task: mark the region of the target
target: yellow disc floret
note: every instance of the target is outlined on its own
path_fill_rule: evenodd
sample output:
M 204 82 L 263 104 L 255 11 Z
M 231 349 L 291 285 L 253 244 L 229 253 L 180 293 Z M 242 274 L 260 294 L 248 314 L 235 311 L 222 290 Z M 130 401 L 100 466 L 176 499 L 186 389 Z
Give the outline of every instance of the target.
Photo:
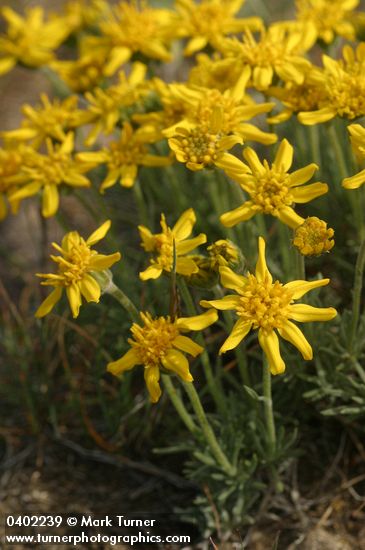
M 332 249 L 335 243 L 333 239 L 334 231 L 332 228 L 327 228 L 327 223 L 317 217 L 308 217 L 303 224 L 296 229 L 293 244 L 303 256 L 319 255 L 323 253 L 328 252 Z
M 141 318 L 144 324 L 144 327 L 134 323 L 131 328 L 133 339 L 129 339 L 128 342 L 137 353 L 139 362 L 145 365 L 152 366 L 158 366 L 168 351 L 172 347 L 172 343 L 179 334 L 176 323 L 172 322 L 170 317 L 159 317 L 155 319 L 148 313 L 141 313 Z

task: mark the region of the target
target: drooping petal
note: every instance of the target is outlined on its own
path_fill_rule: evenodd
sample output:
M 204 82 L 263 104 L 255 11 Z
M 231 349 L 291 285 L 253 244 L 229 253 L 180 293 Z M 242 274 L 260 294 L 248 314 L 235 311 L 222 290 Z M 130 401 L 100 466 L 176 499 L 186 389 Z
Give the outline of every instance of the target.
M 156 403 L 160 398 L 162 392 L 160 386 L 159 382 L 160 376 L 160 370 L 158 366 L 146 366 L 144 372 L 144 377 L 147 388 L 150 395 L 150 399 L 152 403 Z
M 10 202 L 22 200 L 22 199 L 27 198 L 36 194 L 41 188 L 41 184 L 37 182 L 33 182 L 33 183 L 28 184 L 21 187 L 14 192 L 11 192 L 8 197 Z
M 299 299 L 308 292 L 313 289 L 321 287 L 327 285 L 331 280 L 327 278 L 313 281 L 299 280 L 292 281 L 284 285 L 284 288 L 288 290 L 293 293 L 292 299 L 294 300 Z
M 139 276 L 141 280 L 145 281 L 149 279 L 157 279 L 161 274 L 163 270 L 159 267 L 156 265 L 151 265 L 144 271 L 139 273 Z
M 72 312 L 73 318 L 77 318 L 79 314 L 79 310 L 82 302 L 81 297 L 80 289 L 78 285 L 76 284 L 71 284 L 70 286 L 66 287 L 66 292 L 67 296 L 70 306 Z
M 207 238 L 205 234 L 202 233 L 198 235 L 198 236 L 191 239 L 185 240 L 181 242 L 181 241 L 176 244 L 176 251 L 177 255 L 181 255 L 189 253 L 200 245 L 207 242 Z
M 219 310 L 231 310 L 235 309 L 239 306 L 240 302 L 240 297 L 236 295 L 226 295 L 222 299 L 212 300 L 206 301 L 208 300 L 201 300 L 200 303 L 201 307 L 209 308 L 213 307 Z
M 280 352 L 279 343 L 279 339 L 274 331 L 267 333 L 260 329 L 258 335 L 259 342 L 267 358 L 270 371 L 273 375 L 282 374 L 285 370 L 285 364 L 281 356 Z
M 305 203 L 310 201 L 328 192 L 328 185 L 324 183 L 317 182 L 303 187 L 296 187 L 291 189 L 291 194 L 293 198 L 295 203 Z
M 219 218 L 222 224 L 226 227 L 232 227 L 241 222 L 251 219 L 254 215 L 260 211 L 260 207 L 254 205 L 252 201 L 246 201 L 244 204 L 237 208 L 223 214 Z
M 272 277 L 269 271 L 266 263 L 265 252 L 266 245 L 265 240 L 261 237 L 259 237 L 259 250 L 258 259 L 256 265 L 255 273 L 257 280 L 261 282 L 266 280 L 272 283 Z
M 171 348 L 161 360 L 162 363 L 165 368 L 174 372 L 183 380 L 187 382 L 193 381 L 193 378 L 189 370 L 189 363 L 186 357 L 179 351 Z
M 113 362 L 108 363 L 107 367 L 107 371 L 115 375 L 118 375 L 126 371 L 130 370 L 139 363 L 139 359 L 137 354 L 135 350 L 131 348 L 119 359 Z
M 172 232 L 175 238 L 176 242 L 182 241 L 188 237 L 191 233 L 194 225 L 196 221 L 196 217 L 193 209 L 190 208 L 184 212 L 176 223 L 172 229 Z
M 35 317 L 39 318 L 43 317 L 49 313 L 53 308 L 56 303 L 60 300 L 62 293 L 62 287 L 56 287 L 47 297 L 42 303 L 39 307 L 35 313 Z
M 233 327 L 232 331 L 219 350 L 219 354 L 224 353 L 232 349 L 236 348 L 245 337 L 251 329 L 252 323 L 251 321 L 245 321 L 241 319 L 238 319 Z
M 103 239 L 109 230 L 111 225 L 111 222 L 112 221 L 108 220 L 105 222 L 89 236 L 86 242 L 89 246 L 92 246 L 96 243 Z
M 275 158 L 274 163 L 278 169 L 287 172 L 290 168 L 292 164 L 293 160 L 293 148 L 291 144 L 284 138 L 277 151 Z
M 360 187 L 361 185 L 365 183 L 365 169 L 352 176 L 344 179 L 342 183 L 343 187 L 347 189 L 356 189 Z
M 279 334 L 286 340 L 295 346 L 300 352 L 305 360 L 311 360 L 313 357 L 313 351 L 311 346 L 299 328 L 293 323 L 288 320 L 284 322 L 284 323 L 281 329 L 278 330 Z
M 173 346 L 186 353 L 188 353 L 194 357 L 200 354 L 205 349 L 199 345 L 190 338 L 182 335 L 178 335 L 172 342 Z
M 99 285 L 95 279 L 91 275 L 85 274 L 80 282 L 80 290 L 82 295 L 83 295 L 87 302 L 94 302 L 98 303 L 100 299 L 101 290 Z
M 294 209 L 289 206 L 284 206 L 279 209 L 279 212 L 277 216 L 279 220 L 283 222 L 285 224 L 294 229 L 303 224 L 305 220 L 299 215 L 294 211 Z
M 238 291 L 236 290 L 241 290 L 245 286 L 247 281 L 245 277 L 237 274 L 231 270 L 228 266 L 221 266 L 219 270 L 221 281 L 222 286 L 226 288 L 232 289 Z
M 56 185 L 45 185 L 43 190 L 42 203 L 42 215 L 47 218 L 53 216 L 57 212 L 59 204 L 59 196 L 58 189 Z
M 289 306 L 289 313 L 288 317 L 296 321 L 303 322 L 328 321 L 332 319 L 337 315 L 337 310 L 331 307 L 327 308 L 319 308 L 315 307 L 305 304 L 294 304 Z
M 176 272 L 180 274 L 185 276 L 189 276 L 194 273 L 198 273 L 199 269 L 197 265 L 193 259 L 188 257 L 177 257 L 176 262 Z
M 316 111 L 312 111 L 302 112 L 298 113 L 297 117 L 299 122 L 305 125 L 313 125 L 326 122 L 332 119 L 336 116 L 336 111 L 334 108 L 326 107 Z
M 218 319 L 218 315 L 215 309 L 209 309 L 209 310 L 199 315 L 194 316 L 190 317 L 182 317 L 177 319 L 176 323 L 178 330 L 188 330 L 197 331 L 202 330 L 213 324 Z

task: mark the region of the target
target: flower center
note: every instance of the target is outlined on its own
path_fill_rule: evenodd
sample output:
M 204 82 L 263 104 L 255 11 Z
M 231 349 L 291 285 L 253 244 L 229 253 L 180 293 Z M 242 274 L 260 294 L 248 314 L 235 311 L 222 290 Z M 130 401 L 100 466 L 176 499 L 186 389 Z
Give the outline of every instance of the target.
M 288 187 L 289 181 L 289 176 L 286 172 L 278 170 L 274 165 L 270 168 L 266 160 L 264 161 L 265 173 L 261 175 L 256 174 L 255 189 L 253 193 L 250 193 L 253 200 L 266 214 L 277 215 L 281 207 L 291 204 L 293 201 Z
M 327 228 L 327 223 L 324 221 L 316 217 L 308 217 L 295 231 L 293 243 L 302 255 L 318 255 L 327 252 L 333 248 L 334 244 L 333 236 L 335 231 L 331 228 Z
M 330 104 L 334 106 L 340 116 L 350 119 L 365 115 L 365 91 L 364 64 L 356 63 L 347 66 L 345 70 L 341 70 L 339 74 L 330 73 L 326 83 L 326 90 L 328 94 Z
M 180 137 L 181 149 L 185 157 L 185 162 L 190 162 L 196 164 L 208 165 L 214 162 L 217 158 L 219 139 L 219 135 L 210 133 L 203 127 L 191 129 L 184 137 Z
M 140 164 L 141 159 L 146 153 L 146 149 L 144 145 L 140 143 L 131 142 L 127 143 L 114 142 L 110 144 L 110 148 L 111 158 L 108 166 L 112 169 L 117 169 L 124 165 Z
M 96 251 L 91 250 L 84 240 L 81 237 L 78 243 L 75 239 L 68 252 L 63 251 L 64 257 L 57 257 L 56 260 L 59 265 L 59 273 L 63 278 L 63 282 L 64 286 L 68 286 L 74 283 L 74 282 L 82 280 L 85 274 L 89 269 L 90 260 L 92 256 L 96 254 Z
M 278 281 L 271 283 L 267 280 L 263 282 L 259 282 L 255 276 L 250 274 L 247 278 L 248 282 L 241 292 L 240 303 L 236 310 L 238 315 L 244 320 L 253 322 L 253 328 L 260 328 L 266 331 L 270 331 L 276 328 L 281 328 L 282 324 L 288 317 L 288 307 L 292 299 L 292 293 L 284 288 L 282 284 Z
M 155 240 L 154 245 L 155 250 L 158 255 L 158 264 L 166 271 L 171 271 L 173 260 L 173 239 L 171 229 L 167 227 L 167 233 L 162 233 L 154 235 Z
M 162 359 L 171 348 L 173 340 L 180 334 L 175 324 L 171 321 L 169 317 L 161 317 L 154 319 L 147 312 L 146 314 L 140 313 L 144 326 L 133 324 L 131 330 L 133 338 L 128 340 L 129 344 L 134 348 L 138 355 L 140 363 L 146 366 L 159 366 Z

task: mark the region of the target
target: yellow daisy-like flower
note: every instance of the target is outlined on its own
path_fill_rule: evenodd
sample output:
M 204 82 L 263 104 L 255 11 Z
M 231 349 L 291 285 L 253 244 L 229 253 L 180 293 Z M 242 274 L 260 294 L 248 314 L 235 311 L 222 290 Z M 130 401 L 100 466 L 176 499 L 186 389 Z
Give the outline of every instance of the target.
M 226 57 L 234 58 L 234 62 L 242 67 L 249 66 L 251 73 L 251 83 L 257 90 L 264 91 L 270 87 L 275 75 L 284 81 L 292 81 L 298 84 L 302 84 L 304 80 L 306 71 L 310 68 L 310 63 L 302 56 L 312 45 L 315 37 L 310 26 L 303 26 L 291 28 L 284 25 L 276 24 L 261 31 L 261 38 L 257 41 L 251 32 L 246 30 L 241 41 L 235 38 L 218 39 L 215 43 L 215 48 Z
M 57 98 L 50 101 L 46 94 L 41 94 L 41 104 L 34 107 L 27 104 L 23 105 L 22 111 L 25 116 L 20 128 L 13 131 L 1 132 L 5 140 L 26 141 L 31 141 L 32 146 L 37 149 L 47 137 L 61 142 L 66 139 L 67 131 L 73 128 L 77 125 L 77 114 L 81 112 L 77 110 L 78 96 L 71 96 L 62 101 Z
M 334 231 L 332 228 L 327 228 L 327 223 L 317 217 L 308 217 L 301 226 L 297 227 L 294 234 L 293 244 L 299 251 L 302 255 L 306 256 L 319 255 L 330 251 L 333 247 L 335 243 L 333 239 Z
M 365 115 L 365 43 L 360 43 L 355 50 L 348 45 L 344 46 L 343 51 L 343 59 L 335 60 L 325 55 L 323 57 L 324 70 L 318 75 L 318 84 L 322 86 L 326 95 L 318 110 L 307 112 L 302 112 L 298 114 L 298 120 L 303 124 L 308 125 L 312 125 L 329 121 L 337 116 L 351 120 L 358 117 Z
M 174 226 L 171 228 L 167 225 L 164 214 L 161 215 L 161 233 L 154 234 L 145 226 L 139 226 L 139 231 L 141 236 L 143 248 L 148 252 L 153 253 L 153 257 L 150 261 L 151 265 L 144 271 L 140 273 L 141 280 L 155 279 L 159 277 L 163 271 L 170 273 L 172 271 L 174 260 L 174 245 L 176 256 L 176 273 L 187 276 L 200 271 L 194 260 L 185 255 L 207 241 L 206 235 L 201 233 L 196 237 L 188 239 L 191 233 L 196 220 L 195 211 L 191 208 L 184 212 Z
M 74 319 L 79 315 L 79 310 L 83 298 L 88 302 L 99 302 L 101 291 L 100 285 L 93 276 L 93 272 L 99 272 L 108 269 L 116 262 L 120 260 L 121 256 L 119 252 L 108 255 L 100 254 L 91 247 L 104 238 L 110 227 L 111 223 L 109 220 L 104 223 L 85 240 L 75 231 L 70 232 L 65 235 L 60 246 L 55 243 L 51 244 L 61 255 L 51 255 L 51 259 L 58 265 L 58 273 L 36 274 L 37 276 L 46 279 L 40 284 L 55 287 L 53 290 L 36 311 L 35 316 L 41 318 L 51 312 L 54 306 L 61 299 L 63 288 L 65 290 Z
M 240 163 L 240 168 L 226 169 L 226 173 L 240 185 L 242 189 L 248 193 L 250 198 L 237 208 L 220 216 L 221 223 L 227 227 L 231 227 L 243 221 L 247 221 L 258 213 L 268 214 L 276 217 L 290 227 L 295 228 L 303 223 L 304 219 L 296 213 L 292 207 L 293 203 L 306 203 L 328 192 L 328 186 L 324 183 L 317 182 L 301 187 L 311 179 L 318 166 L 312 163 L 289 174 L 293 159 L 293 148 L 285 138 L 281 143 L 276 154 L 274 162 L 270 165 L 265 159 L 262 164 L 255 151 L 250 148 L 244 148 L 243 155 L 248 164 Z
M 249 70 L 245 70 L 241 75 L 234 87 L 226 89 L 223 93 L 216 89 L 212 89 L 193 87 L 180 84 L 169 85 L 173 94 L 186 104 L 185 110 L 186 114 L 183 120 L 179 121 L 172 127 L 165 130 L 163 134 L 170 138 L 173 134 L 175 129 L 190 123 L 198 126 L 209 127 L 219 111 L 219 132 L 223 135 L 232 135 L 240 136 L 244 140 L 252 140 L 269 145 L 277 142 L 277 136 L 272 133 L 266 133 L 247 121 L 259 114 L 266 113 L 271 110 L 275 103 L 268 102 L 257 104 L 245 94 L 245 89 L 249 75 Z
M 199 86 L 210 89 L 217 89 L 223 92 L 229 88 L 233 88 L 242 75 L 242 65 L 237 63 L 233 57 L 223 58 L 218 52 L 214 52 L 211 59 L 207 54 L 201 53 L 196 56 L 196 62 L 189 74 L 189 84 Z
M 91 164 L 95 166 L 99 164 L 105 164 L 107 167 L 107 174 L 100 187 L 100 191 L 103 192 L 118 182 L 124 187 L 132 187 L 137 177 L 139 166 L 159 167 L 169 165 L 172 161 L 170 157 L 166 157 L 150 154 L 148 151 L 148 144 L 156 142 L 158 138 L 153 130 L 146 128 L 133 129 L 129 122 L 125 122 L 121 131 L 119 140 L 111 142 L 108 147 L 101 151 L 80 153 L 75 157 L 82 163 Z
M 350 134 L 350 138 L 353 151 L 355 155 L 359 162 L 364 162 L 365 158 L 365 128 L 359 124 L 353 124 L 348 126 L 348 130 Z M 344 179 L 342 183 L 343 187 L 347 189 L 356 189 L 365 183 L 365 168 L 353 176 Z
M 184 51 L 185 55 L 191 55 L 204 48 L 218 36 L 238 33 L 248 29 L 254 31 L 259 30 L 262 26 L 262 20 L 257 17 L 253 17 L 242 19 L 234 17 L 240 9 L 245 0 L 203 0 L 199 3 L 196 3 L 192 0 L 176 0 L 175 4 L 181 16 L 181 26 L 182 34 L 188 36 L 190 39 Z
M 28 148 L 22 145 L 11 143 L 0 149 L 0 221 L 6 217 L 8 210 L 8 201 L 13 215 L 17 212 L 20 200 L 16 200 L 10 201 L 10 198 L 26 180 L 25 176 L 21 171 L 24 161 L 24 156 L 27 152 Z
M 283 373 L 285 369 L 285 364 L 280 354 L 278 334 L 297 348 L 306 360 L 312 359 L 313 355 L 312 348 L 301 331 L 292 321 L 302 322 L 325 321 L 333 319 L 337 314 L 335 308 L 318 308 L 305 304 L 295 304 L 294 301 L 300 298 L 311 290 L 328 284 L 330 279 L 325 279 L 313 281 L 295 280 L 284 285 L 278 281 L 274 282 L 266 264 L 265 253 L 265 240 L 259 237 L 259 256 L 256 266 L 255 275 L 250 274 L 243 276 L 237 274 L 227 267 L 220 267 L 221 282 L 224 287 L 235 290 L 236 295 L 228 295 L 221 299 L 209 301 L 204 300 L 200 302 L 203 307 L 213 307 L 219 310 L 234 310 L 238 318 L 231 333 L 221 347 L 219 353 L 224 353 L 238 346 L 251 329 L 258 329 L 258 336 L 259 342 L 267 358 L 271 373 L 275 375 Z
M 297 19 L 305 24 L 311 23 L 314 24 L 318 37 L 327 44 L 331 43 L 337 35 L 341 36 L 349 40 L 355 40 L 355 29 L 352 23 L 348 19 L 352 11 L 359 5 L 359 0 L 296 0 L 297 15 Z
M 195 124 L 185 120 L 177 125 L 172 136 L 168 140 L 168 144 L 174 153 L 178 161 L 186 164 L 187 168 L 193 171 L 201 170 L 206 167 L 217 166 L 219 167 L 230 166 L 235 157 L 226 152 L 237 144 L 242 144 L 243 140 L 242 137 L 235 134 L 229 135 L 225 134 L 222 130 L 224 119 L 222 110 L 218 107 L 213 110 L 208 124 Z
M 192 382 L 193 378 L 190 372 L 188 360 L 182 352 L 187 353 L 194 357 L 202 353 L 203 348 L 182 333 L 190 331 L 199 331 L 205 329 L 217 320 L 217 312 L 212 309 L 202 314 L 191 317 L 184 317 L 173 320 L 169 317 L 162 317 L 154 318 L 148 313 L 141 313 L 142 326 L 134 322 L 131 328 L 132 337 L 128 341 L 131 347 L 119 360 L 107 364 L 107 370 L 115 375 L 119 375 L 140 364 L 144 366 L 144 377 L 150 396 L 151 402 L 156 403 L 162 394 L 159 382 L 161 372 L 176 373 L 184 382 Z
M 65 5 L 63 9 L 65 18 L 67 23 L 74 32 L 89 28 L 94 26 L 100 22 L 102 16 L 109 12 L 110 7 L 107 1 L 103 0 L 69 0 Z
M 97 88 L 92 92 L 86 92 L 85 97 L 89 104 L 86 110 L 81 113 L 78 120 L 79 125 L 91 124 L 93 127 L 85 141 L 86 146 L 92 146 L 101 132 L 108 135 L 114 132 L 119 121 L 121 120 L 124 108 L 130 107 L 147 93 L 143 85 L 147 68 L 144 64 L 138 62 L 133 64 L 132 69 L 128 77 L 122 70 L 119 74 L 119 83 L 106 89 Z
M 43 155 L 29 148 L 28 152 L 24 157 L 24 164 L 21 170 L 25 180 L 24 184 L 15 191 L 9 198 L 11 202 L 21 200 L 33 196 L 42 190 L 42 215 L 47 218 L 54 215 L 58 209 L 59 203 L 59 186 L 64 185 L 75 187 L 89 187 L 92 183 L 83 174 L 96 166 L 93 162 L 83 163 L 78 162 L 72 157 L 72 153 L 74 146 L 74 137 L 72 133 L 69 133 L 64 141 L 58 145 L 54 145 L 50 139 L 46 138 L 47 151 L 47 155 Z
M 175 13 L 166 9 L 157 9 L 150 7 L 144 2 L 133 2 L 120 1 L 111 11 L 110 15 L 99 25 L 102 35 L 101 40 L 108 44 L 110 49 L 109 59 L 105 68 L 105 75 L 112 76 L 118 68 L 129 60 L 133 53 L 139 52 L 150 58 L 167 62 L 171 60 L 171 55 L 168 48 L 179 27 L 179 19 Z
M 217 270 L 222 266 L 228 266 L 233 268 L 239 264 L 241 259 L 240 251 L 235 244 L 228 240 L 222 239 L 216 241 L 211 245 L 207 247 L 210 259 L 210 265 L 211 269 Z
M 24 18 L 7 6 L 1 9 L 1 14 L 8 24 L 7 33 L 0 36 L 0 75 L 9 72 L 18 62 L 29 67 L 38 67 L 48 63 L 53 58 L 53 52 L 65 39 L 69 35 L 70 31 L 65 19 L 59 17 L 49 21 L 44 21 L 44 12 L 42 8 L 38 6 L 27 10 Z

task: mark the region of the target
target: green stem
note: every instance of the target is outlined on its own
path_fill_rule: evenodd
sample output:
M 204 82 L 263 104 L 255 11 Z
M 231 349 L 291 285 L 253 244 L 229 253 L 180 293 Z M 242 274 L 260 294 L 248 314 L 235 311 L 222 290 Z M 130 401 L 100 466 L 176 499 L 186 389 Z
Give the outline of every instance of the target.
M 305 267 L 305 261 L 304 256 L 298 251 L 300 250 L 295 249 L 296 270 L 296 275 L 297 279 L 301 280 L 305 280 L 306 276 Z
M 346 161 L 342 148 L 339 141 L 339 137 L 334 126 L 333 121 L 327 125 L 327 129 L 329 138 L 337 163 L 338 167 L 338 171 L 341 181 L 348 176 Z
M 321 167 L 321 157 L 319 132 L 319 128 L 317 125 L 313 125 L 308 127 L 309 133 L 309 137 L 311 157 L 312 162 L 313 162 L 318 165 L 317 166 Z
M 133 187 L 134 196 L 136 203 L 138 211 L 139 218 L 142 224 L 143 224 L 148 227 L 148 214 L 145 201 L 143 195 L 143 194 L 139 180 L 137 179 Z
M 222 450 L 205 414 L 202 404 L 193 384 L 188 382 L 183 382 L 183 385 L 194 409 L 206 440 L 216 461 L 229 476 L 233 476 L 236 474 L 236 470 L 232 464 L 231 464 Z
M 111 281 L 110 280 L 104 291 L 105 293 L 110 294 L 113 298 L 117 300 L 122 307 L 127 311 L 131 318 L 134 322 L 139 323 L 140 321 L 140 317 L 139 313 L 137 309 L 133 303 L 124 292 Z
M 353 295 L 352 320 L 350 330 L 349 344 L 349 348 L 350 352 L 352 351 L 355 339 L 360 315 L 361 299 L 365 261 L 365 237 L 361 244 L 358 254 L 355 266 L 354 288 Z
M 202 335 L 198 334 L 196 339 L 198 344 L 202 346 L 204 350 L 200 356 L 208 386 L 211 394 L 216 404 L 220 410 L 224 411 L 225 407 L 222 397 L 222 390 L 218 379 L 215 380 L 208 353 L 205 348 L 205 342 Z M 198 314 L 194 304 L 193 300 L 184 278 L 180 276 L 179 281 L 179 288 L 188 311 L 189 315 L 194 316 Z
M 170 399 L 181 419 L 190 432 L 195 435 L 199 430 L 197 426 L 189 413 L 185 407 L 175 387 L 172 382 L 170 375 L 162 375 L 162 379 L 165 389 L 168 394 Z
M 264 405 L 265 423 L 266 421 L 267 438 L 269 454 L 269 458 L 273 458 L 276 448 L 276 432 L 273 411 L 272 397 L 271 386 L 271 373 L 266 359 L 264 356 L 263 363 L 263 387 Z

